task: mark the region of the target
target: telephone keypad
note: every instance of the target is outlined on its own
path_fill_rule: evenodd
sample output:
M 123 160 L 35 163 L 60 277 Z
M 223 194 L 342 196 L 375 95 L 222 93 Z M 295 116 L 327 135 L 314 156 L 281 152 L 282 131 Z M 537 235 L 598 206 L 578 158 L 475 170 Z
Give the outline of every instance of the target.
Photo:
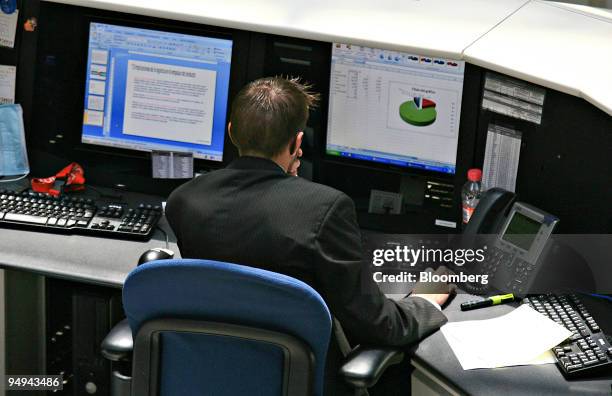
M 527 287 L 535 265 L 525 260 L 511 251 L 507 251 L 498 247 L 491 247 L 488 259 L 483 268 L 485 273 L 489 273 L 493 276 L 497 273 L 497 277 L 501 277 L 505 280 L 499 285 L 502 286 L 506 292 L 518 293 L 518 294 L 526 292 Z
M 495 247 L 493 247 L 489 250 L 488 259 L 483 266 L 484 272 L 493 275 L 497 272 L 498 268 L 506 262 L 512 256 L 500 249 Z

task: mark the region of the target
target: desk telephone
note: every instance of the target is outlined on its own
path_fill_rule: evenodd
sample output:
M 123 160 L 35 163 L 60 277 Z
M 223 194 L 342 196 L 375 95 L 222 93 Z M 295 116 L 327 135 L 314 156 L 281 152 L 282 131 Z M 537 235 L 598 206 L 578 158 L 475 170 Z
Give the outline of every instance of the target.
M 590 292 L 594 289 L 594 281 L 587 263 L 576 251 L 550 238 L 560 219 L 528 204 L 517 202 L 514 194 L 500 189 L 491 189 L 483 196 L 462 236 L 464 246 L 478 246 L 484 241 L 490 244 L 483 270 L 491 275 L 490 288 L 524 297 L 524 303 L 571 331 L 572 335 L 560 345 L 553 349 L 560 370 L 566 378 L 589 377 L 595 375 L 610 375 L 612 371 L 612 346 L 608 337 L 604 333 L 577 294 L 568 294 L 568 290 L 574 291 L 581 288 Z M 468 291 L 484 292 L 475 285 L 464 285 Z
M 476 283 L 464 283 L 459 287 L 474 294 L 512 293 L 519 297 L 534 293 L 583 289 L 593 290 L 594 283 L 590 270 L 580 255 L 552 238 L 553 233 L 560 220 L 554 216 L 526 203 L 516 202 L 516 194 L 494 187 L 484 194 L 463 233 L 449 238 L 449 235 L 433 235 L 416 237 L 411 235 L 391 234 L 362 233 L 366 257 L 371 258 L 373 250 L 382 248 L 393 249 L 400 245 L 415 249 L 423 246 L 436 249 L 450 247 L 475 250 L 486 247 L 484 262 L 474 262 L 463 265 L 453 265 L 444 260 L 440 263 L 448 266 L 455 272 L 478 275 L 488 274 L 488 284 Z M 418 273 L 432 264 L 426 260 L 417 265 L 395 262 L 385 264 L 385 269 Z M 382 291 L 389 294 L 404 292 L 401 284 L 381 284 Z
M 519 297 L 529 294 L 540 293 L 564 293 L 568 291 L 585 291 L 592 292 L 595 288 L 595 282 L 590 268 L 582 256 L 572 248 L 552 237 L 553 233 L 560 220 L 554 216 L 526 203 L 516 201 L 516 194 L 494 187 L 486 192 L 479 203 L 469 223 L 461 236 L 462 245 L 470 248 L 487 246 L 486 261 L 477 268 L 482 273 L 488 273 L 491 279 L 485 289 L 480 285 L 466 285 L 466 290 L 478 294 L 491 291 L 513 293 Z
M 549 256 L 554 253 L 554 245 L 551 241 L 551 236 L 560 219 L 530 205 L 520 202 L 516 202 L 516 194 L 497 188 L 493 188 L 485 193 L 471 219 L 463 232 L 462 241 L 464 245 L 487 246 L 486 260 L 481 267 L 482 271 L 490 275 L 489 287 L 500 291 L 522 295 L 533 289 Z

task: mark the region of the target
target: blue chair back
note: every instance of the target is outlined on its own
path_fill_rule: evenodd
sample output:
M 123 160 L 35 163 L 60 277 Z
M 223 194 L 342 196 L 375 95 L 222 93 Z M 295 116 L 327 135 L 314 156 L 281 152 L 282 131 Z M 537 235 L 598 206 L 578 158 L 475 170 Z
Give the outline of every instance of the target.
M 154 261 L 138 267 L 130 273 L 124 285 L 123 294 L 124 308 L 135 340 L 134 377 L 138 377 L 139 338 L 148 324 L 163 322 L 163 326 L 157 328 L 155 342 L 159 344 L 159 355 L 152 370 L 160 378 L 149 380 L 157 383 L 159 395 L 241 395 L 246 394 L 269 395 L 281 395 L 288 379 L 283 376 L 283 368 L 287 361 L 286 348 L 281 348 L 274 342 L 268 342 L 255 338 L 219 334 L 235 325 L 283 334 L 296 338 L 306 345 L 314 358 L 312 394 L 322 395 L 325 364 L 331 331 L 331 315 L 321 296 L 307 284 L 288 276 L 260 269 L 233 264 L 206 260 L 182 259 Z M 211 323 L 215 331 L 200 332 L 174 326 L 172 320 Z M 147 348 L 153 342 L 148 339 L 139 343 Z

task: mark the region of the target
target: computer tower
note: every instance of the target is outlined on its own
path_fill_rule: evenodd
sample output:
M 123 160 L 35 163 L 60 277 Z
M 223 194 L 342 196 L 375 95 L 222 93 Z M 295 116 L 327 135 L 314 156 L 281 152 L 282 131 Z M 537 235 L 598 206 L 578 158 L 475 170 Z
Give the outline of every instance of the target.
M 110 384 L 111 370 L 110 363 L 101 356 L 100 346 L 103 339 L 110 330 L 123 316 L 120 290 L 65 281 L 49 279 L 47 287 L 47 329 L 46 370 L 47 374 L 62 374 L 64 381 L 63 390 L 53 394 L 72 396 L 101 395 L 110 395 Z

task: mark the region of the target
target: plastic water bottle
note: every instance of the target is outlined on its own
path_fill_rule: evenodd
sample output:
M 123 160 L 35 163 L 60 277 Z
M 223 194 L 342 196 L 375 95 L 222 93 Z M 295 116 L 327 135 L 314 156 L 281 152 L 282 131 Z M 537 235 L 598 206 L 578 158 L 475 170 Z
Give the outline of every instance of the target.
M 467 225 L 479 201 L 482 190 L 481 191 L 482 170 L 474 168 L 469 170 L 467 174 L 468 180 L 463 187 L 462 192 L 462 205 L 463 223 Z

